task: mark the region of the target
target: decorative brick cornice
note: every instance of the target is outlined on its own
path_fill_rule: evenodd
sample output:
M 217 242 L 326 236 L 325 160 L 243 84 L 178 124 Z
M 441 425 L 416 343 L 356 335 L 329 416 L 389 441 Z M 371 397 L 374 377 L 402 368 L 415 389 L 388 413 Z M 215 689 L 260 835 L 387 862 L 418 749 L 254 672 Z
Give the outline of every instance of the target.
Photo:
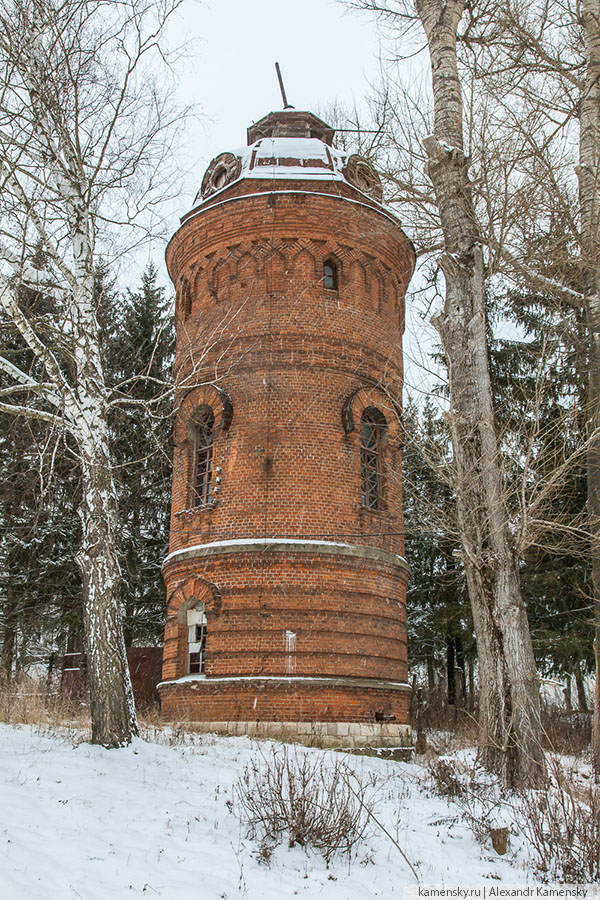
M 410 569 L 404 558 L 394 553 L 370 546 L 327 541 L 278 538 L 260 538 L 256 539 L 237 539 L 201 544 L 174 551 L 167 556 L 163 564 L 163 570 L 173 562 L 222 554 L 257 553 L 275 552 L 282 553 L 297 553 L 352 557 L 356 559 L 372 560 L 399 567 L 409 574 Z
M 189 675 L 176 679 L 159 682 L 158 689 L 183 685 L 187 686 L 226 683 L 288 684 L 301 685 L 316 685 L 320 684 L 337 687 L 360 688 L 366 688 L 377 690 L 406 692 L 410 693 L 412 689 L 408 683 L 387 681 L 375 679 L 344 677 L 312 676 L 285 676 L 281 675 L 265 676 L 221 676 L 213 677 L 201 675 Z
M 401 315 L 403 290 L 397 277 L 383 261 L 364 251 L 332 240 L 319 240 L 312 238 L 291 235 L 242 241 L 219 248 L 194 259 L 193 263 L 183 266 L 176 281 L 179 316 L 185 318 L 193 307 L 194 297 L 211 295 L 217 303 L 230 297 L 230 284 L 246 277 L 265 281 L 261 289 L 271 293 L 282 292 L 300 257 L 310 260 L 314 281 L 313 289 L 317 288 L 322 278 L 322 261 L 330 255 L 340 262 L 340 291 L 347 289 L 352 282 L 357 281 L 364 292 L 372 297 L 376 312 L 380 313 L 387 304 L 391 304 L 397 315 Z M 191 299 L 187 296 L 191 290 Z

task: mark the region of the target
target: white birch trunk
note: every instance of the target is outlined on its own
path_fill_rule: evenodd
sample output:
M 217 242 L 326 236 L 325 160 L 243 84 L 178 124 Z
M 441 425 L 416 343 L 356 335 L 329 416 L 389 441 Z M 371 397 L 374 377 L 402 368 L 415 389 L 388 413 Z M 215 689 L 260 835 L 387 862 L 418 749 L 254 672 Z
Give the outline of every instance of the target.
M 120 577 L 115 530 L 118 517 L 117 496 L 111 472 L 106 420 L 100 404 L 86 397 L 92 421 L 91 429 L 81 439 L 79 447 L 81 463 L 82 497 L 79 512 L 82 524 L 82 542 L 77 561 L 82 575 L 84 599 L 84 627 L 92 724 L 92 742 L 109 747 L 124 746 L 138 733 L 133 696 L 123 634 L 120 600 Z
M 138 732 L 134 701 L 123 633 L 120 591 L 120 573 L 117 550 L 118 499 L 112 472 L 107 412 L 108 393 L 101 360 L 99 327 L 93 304 L 94 290 L 92 242 L 89 236 L 89 215 L 76 184 L 65 183 L 62 187 L 70 212 L 75 276 L 80 289 L 72 307 L 75 363 L 77 372 L 76 387 L 66 397 L 65 412 L 79 449 L 82 484 L 82 496 L 79 513 L 82 524 L 82 543 L 77 559 L 82 576 L 84 599 L 84 631 L 88 664 L 88 679 L 92 724 L 92 742 L 111 747 L 126 745 Z
M 463 547 L 463 557 L 477 641 L 481 690 L 478 746 L 485 766 L 501 775 L 506 786 L 539 783 L 545 771 L 539 712 L 539 684 L 526 614 L 521 594 L 502 490 L 502 474 L 494 416 L 486 336 L 485 271 L 463 144 L 463 114 L 456 53 L 456 35 L 464 7 L 462 0 L 414 0 L 427 37 L 431 63 L 434 101 L 434 135 L 424 140 L 429 159 L 428 172 L 434 187 L 447 252 L 440 261 L 445 275 L 446 295 L 444 310 L 434 322 L 442 342 L 448 368 L 451 411 L 450 422 L 453 449 L 458 517 Z
M 589 339 L 589 364 L 587 425 L 590 442 L 587 458 L 588 510 L 591 543 L 592 581 L 594 616 L 596 677 L 592 745 L 593 762 L 596 775 L 600 777 L 600 0 L 582 0 L 583 24 L 586 58 L 586 76 L 580 111 L 580 164 L 578 168 L 581 222 L 582 264 L 584 284 L 584 300 Z

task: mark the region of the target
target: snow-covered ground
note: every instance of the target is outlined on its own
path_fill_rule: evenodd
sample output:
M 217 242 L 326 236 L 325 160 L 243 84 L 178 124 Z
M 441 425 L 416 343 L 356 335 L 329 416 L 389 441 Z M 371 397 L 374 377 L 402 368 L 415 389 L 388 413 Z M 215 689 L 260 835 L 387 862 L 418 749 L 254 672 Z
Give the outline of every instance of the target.
M 156 733 L 157 741 L 137 740 L 126 749 L 108 751 L 81 741 L 76 732 L 44 733 L 36 727 L 0 725 L 0 899 L 7 900 L 118 900 L 158 897 L 168 900 L 230 900 L 237 897 L 276 900 L 298 897 L 344 900 L 403 897 L 403 887 L 416 881 L 394 842 L 376 825 L 350 865 L 346 856 L 335 857 L 328 869 L 319 853 L 280 845 L 267 865 L 259 861 L 258 843 L 248 839 L 232 805 L 233 786 L 251 759 L 270 751 L 271 744 L 244 739 L 194 735 L 180 743 L 171 732 Z M 426 770 L 421 766 L 348 755 L 347 760 L 377 796 L 376 818 L 400 844 L 424 884 L 522 884 L 532 879 L 518 836 L 513 836 L 508 854 L 500 858 L 491 847 L 479 844 L 446 801 L 430 794 Z M 310 754 L 326 755 L 324 751 L 306 750 Z

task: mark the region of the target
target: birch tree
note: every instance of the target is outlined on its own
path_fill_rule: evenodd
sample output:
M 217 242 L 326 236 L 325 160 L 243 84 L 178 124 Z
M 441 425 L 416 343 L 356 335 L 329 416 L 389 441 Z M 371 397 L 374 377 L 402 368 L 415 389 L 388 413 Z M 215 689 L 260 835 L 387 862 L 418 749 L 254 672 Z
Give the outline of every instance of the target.
M 22 369 L 6 355 L 0 358 L 2 411 L 44 421 L 63 431 L 79 466 L 82 489 L 79 510 L 82 538 L 77 557 L 84 589 L 84 623 L 92 720 L 92 741 L 109 747 L 127 744 L 138 731 L 122 631 L 118 553 L 118 500 L 112 465 L 108 420 L 111 408 L 123 402 L 108 389 L 102 358 L 98 302 L 94 294 L 94 270 L 101 256 L 113 258 L 127 247 L 126 229 L 133 232 L 129 246 L 149 232 L 154 204 L 162 198 L 170 149 L 164 137 L 176 120 L 167 98 L 156 88 L 155 73 L 162 68 L 160 41 L 179 0 L 3 0 L 0 11 L 0 307 L 37 362 L 29 372 Z M 29 314 L 19 302 L 19 286 L 37 286 L 56 299 L 53 312 L 40 318 Z M 41 247 L 46 262 L 42 270 L 32 263 Z
M 437 258 L 445 280 L 444 308 L 433 320 L 441 340 L 448 373 L 454 485 L 463 560 L 478 649 L 480 681 L 479 745 L 483 763 L 491 770 L 500 773 L 506 785 L 539 783 L 545 770 L 541 739 L 538 679 L 525 608 L 520 590 L 515 550 L 503 488 L 502 461 L 494 413 L 487 342 L 486 288 L 489 275 L 485 244 L 475 208 L 469 158 L 465 152 L 463 103 L 457 51 L 457 39 L 465 7 L 464 0 L 417 0 L 412 4 L 363 1 L 353 5 L 377 11 L 401 31 L 417 20 L 423 30 L 430 62 L 433 105 L 433 128 L 423 141 L 428 179 L 434 191 L 424 188 L 424 203 L 429 205 L 431 192 L 444 243 Z
M 596 0 L 582 0 L 582 12 L 586 62 L 585 77 L 581 100 L 580 157 L 578 170 L 584 279 L 584 302 L 589 334 L 589 360 L 588 423 L 590 442 L 588 454 L 588 500 L 590 524 L 594 607 L 595 615 L 595 647 L 596 675 L 593 738 L 593 757 L 596 774 L 600 776 L 600 3 Z
M 478 26 L 479 37 L 476 55 L 479 79 L 516 134 L 527 144 L 528 164 L 520 167 L 522 195 L 536 200 L 523 203 L 521 226 L 501 238 L 490 232 L 488 242 L 497 250 L 499 264 L 507 276 L 553 298 L 558 305 L 567 303 L 584 314 L 587 328 L 587 344 L 583 354 L 588 376 L 587 396 L 584 408 L 587 430 L 587 536 L 591 565 L 591 605 L 595 634 L 594 644 L 596 673 L 593 737 L 592 742 L 595 772 L 600 776 L 600 5 L 597 0 L 557 0 L 535 3 L 513 0 L 486 9 Z

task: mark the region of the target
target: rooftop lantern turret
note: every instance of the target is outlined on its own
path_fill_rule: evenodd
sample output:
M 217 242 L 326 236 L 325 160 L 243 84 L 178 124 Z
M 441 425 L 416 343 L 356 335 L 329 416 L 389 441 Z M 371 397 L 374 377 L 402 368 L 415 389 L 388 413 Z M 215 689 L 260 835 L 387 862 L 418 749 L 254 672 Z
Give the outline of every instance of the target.
M 317 138 L 332 147 L 335 130 L 316 115 L 307 111 L 300 111 L 291 108 L 273 112 L 271 112 L 252 125 L 247 130 L 248 146 L 261 138 L 287 137 L 292 138 Z

